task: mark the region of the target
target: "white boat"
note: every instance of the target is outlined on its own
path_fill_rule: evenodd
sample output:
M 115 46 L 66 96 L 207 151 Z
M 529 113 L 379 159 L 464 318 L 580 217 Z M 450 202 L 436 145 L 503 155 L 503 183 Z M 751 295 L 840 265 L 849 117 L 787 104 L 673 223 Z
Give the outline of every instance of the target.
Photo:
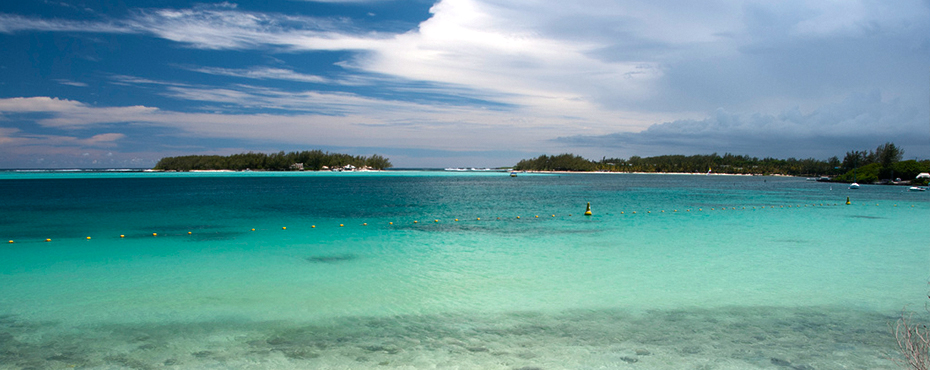
M 510 177 L 517 177 L 517 173 L 514 171 L 513 170 L 510 174 Z
M 916 186 L 909 187 L 908 191 L 925 191 L 928 189 Z
M 860 185 L 856 182 L 854 182 L 849 185 L 849 189 L 859 189 L 860 187 Z

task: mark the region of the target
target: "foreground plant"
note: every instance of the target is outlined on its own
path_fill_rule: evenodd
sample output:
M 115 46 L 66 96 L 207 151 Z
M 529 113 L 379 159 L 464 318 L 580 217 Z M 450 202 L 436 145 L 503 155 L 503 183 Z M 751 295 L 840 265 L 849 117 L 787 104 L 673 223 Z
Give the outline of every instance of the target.
M 926 325 L 914 323 L 912 319 L 912 315 L 902 312 L 901 318 L 897 321 L 894 332 L 900 350 L 904 360 L 897 359 L 893 360 L 909 369 L 916 370 L 930 370 L 930 331 Z

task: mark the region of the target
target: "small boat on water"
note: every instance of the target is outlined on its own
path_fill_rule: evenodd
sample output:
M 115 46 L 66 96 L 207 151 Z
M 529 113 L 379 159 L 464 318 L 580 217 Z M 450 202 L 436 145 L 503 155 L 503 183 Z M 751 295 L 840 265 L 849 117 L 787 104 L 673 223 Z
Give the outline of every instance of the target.
M 516 171 L 512 171 L 510 174 L 510 177 L 517 177 L 517 175 Z
M 860 185 L 856 182 L 854 182 L 849 185 L 849 189 L 859 189 L 860 187 Z
M 917 186 L 913 186 L 908 188 L 909 191 L 925 191 L 928 189 Z

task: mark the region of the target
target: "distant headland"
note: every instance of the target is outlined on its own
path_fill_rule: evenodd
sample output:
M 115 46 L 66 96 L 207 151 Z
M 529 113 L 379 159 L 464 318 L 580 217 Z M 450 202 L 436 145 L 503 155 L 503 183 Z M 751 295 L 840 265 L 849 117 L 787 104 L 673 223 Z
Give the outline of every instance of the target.
M 722 156 L 715 153 L 707 155 L 666 155 L 651 157 L 632 156 L 628 159 L 612 158 L 605 157 L 598 161 L 589 160 L 575 154 L 564 154 L 552 156 L 542 155 L 536 158 L 521 160 L 513 169 L 517 171 L 598 172 L 657 173 L 731 174 L 740 175 L 779 175 L 812 177 L 822 181 L 843 182 L 907 184 L 915 184 L 926 185 L 928 180 L 925 176 L 930 170 L 930 160 L 902 160 L 903 150 L 890 143 L 879 145 L 876 150 L 852 151 L 848 152 L 842 161 L 835 156 L 827 160 L 787 158 L 789 159 L 761 158 L 726 153 Z
M 167 157 L 160 159 L 153 169 L 157 171 L 217 171 L 221 170 L 240 171 L 312 171 L 331 170 L 335 171 L 352 170 L 383 170 L 393 166 L 388 158 L 375 154 L 369 157 L 363 156 L 354 156 L 346 154 L 324 152 L 320 150 L 305 151 L 286 153 L 282 151 L 270 154 L 250 152 L 226 156 L 214 155 L 195 155 L 172 157 Z

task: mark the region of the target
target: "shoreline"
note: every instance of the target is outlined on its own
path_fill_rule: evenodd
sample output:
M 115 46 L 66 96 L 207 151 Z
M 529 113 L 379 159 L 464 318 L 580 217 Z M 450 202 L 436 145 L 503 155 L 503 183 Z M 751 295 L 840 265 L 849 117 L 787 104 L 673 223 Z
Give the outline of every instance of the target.
M 720 173 L 711 173 L 685 172 L 637 172 L 601 171 L 531 171 L 514 171 L 520 173 L 556 174 L 645 174 L 668 175 L 683 175 L 706 176 L 760 176 L 783 177 L 805 177 L 803 176 L 795 176 L 780 174 L 770 174 L 766 175 L 760 174 L 742 174 Z

